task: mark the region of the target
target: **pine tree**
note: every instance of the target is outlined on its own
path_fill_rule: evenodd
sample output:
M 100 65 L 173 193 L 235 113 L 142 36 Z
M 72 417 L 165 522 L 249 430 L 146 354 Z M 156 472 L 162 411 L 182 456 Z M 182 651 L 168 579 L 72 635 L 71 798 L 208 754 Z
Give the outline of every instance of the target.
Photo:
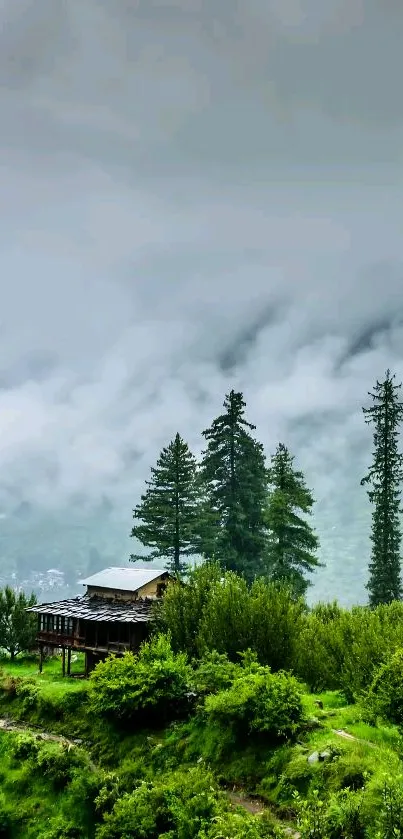
M 248 582 L 260 573 L 265 541 L 263 515 L 266 492 L 266 471 L 263 447 L 251 434 L 255 427 L 244 418 L 246 404 L 242 393 L 232 390 L 224 402 L 224 413 L 217 417 L 209 428 L 202 433 L 208 445 L 202 456 L 200 475 L 215 523 L 213 555 L 223 568 L 243 574 Z
M 151 480 L 146 482 L 147 490 L 141 497 L 140 503 L 133 511 L 133 518 L 141 522 L 133 526 L 131 536 L 137 538 L 143 545 L 153 549 L 149 556 L 131 555 L 130 560 L 150 561 L 164 558 L 167 570 L 178 576 L 182 576 L 187 568 L 186 558 L 201 553 L 200 534 L 200 494 L 197 478 L 197 463 L 188 446 L 178 433 L 173 441 L 163 449 L 155 467 L 151 469 Z
M 316 555 L 319 545 L 319 541 L 310 524 L 298 514 L 311 515 L 314 502 L 311 492 L 306 485 L 303 473 L 294 468 L 294 459 L 285 445 L 280 443 L 271 461 L 268 473 L 269 492 L 265 516 L 268 533 L 266 555 L 268 574 L 272 579 L 288 583 L 298 595 L 304 595 L 310 583 L 304 575 L 322 566 Z
M 394 385 L 394 378 L 387 369 L 385 381 L 381 382 L 377 381 L 373 392 L 367 393 L 373 399 L 373 406 L 363 409 L 366 423 L 375 425 L 374 438 L 373 462 L 368 473 L 361 481 L 361 485 L 370 484 L 372 488 L 368 492 L 369 499 L 373 506 L 371 537 L 372 546 L 371 559 L 369 566 L 369 579 L 366 587 L 369 593 L 369 601 L 371 606 L 402 599 L 403 592 L 400 561 L 401 531 L 399 516 L 400 512 L 400 483 L 403 478 L 403 456 L 398 450 L 398 428 L 403 416 L 403 404 L 399 399 L 398 392 L 402 385 Z

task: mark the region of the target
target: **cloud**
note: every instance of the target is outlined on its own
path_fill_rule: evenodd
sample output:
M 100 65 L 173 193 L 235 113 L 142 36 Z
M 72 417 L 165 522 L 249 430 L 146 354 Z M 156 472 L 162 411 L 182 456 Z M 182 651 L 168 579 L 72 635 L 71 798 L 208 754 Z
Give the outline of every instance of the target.
M 0 145 L 0 342 L 0 514 L 8 529 L 5 565 L 21 557 L 21 505 L 30 505 L 24 527 L 35 550 L 71 567 L 83 562 L 91 544 L 116 562 L 128 557 L 131 510 L 161 449 L 179 429 L 197 455 L 203 447 L 201 432 L 220 411 L 225 394 L 233 387 L 244 391 L 251 420 L 269 456 L 281 439 L 289 445 L 317 498 L 316 519 L 327 569 L 317 575 L 314 597 L 338 596 L 345 603 L 363 596 L 369 549 L 369 505 L 359 482 L 369 463 L 372 436 L 360 412 L 368 391 L 388 366 L 403 379 L 401 141 L 400 76 L 402 15 L 392 0 L 381 7 L 370 0 L 238 2 L 203 0 L 123 0 L 119 3 L 70 0 L 63 4 L 4 0 L 0 5 L 0 104 L 3 112 Z

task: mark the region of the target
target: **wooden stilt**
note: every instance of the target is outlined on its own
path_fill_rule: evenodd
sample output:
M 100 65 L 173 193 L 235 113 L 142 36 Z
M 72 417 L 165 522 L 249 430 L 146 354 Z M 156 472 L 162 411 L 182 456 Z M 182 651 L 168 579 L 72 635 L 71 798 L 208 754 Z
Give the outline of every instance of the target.
M 43 646 L 41 643 L 39 646 L 39 673 L 42 673 L 43 669 Z
M 89 668 L 88 652 L 85 652 L 85 677 L 87 677 L 88 676 Z
M 71 647 L 68 647 L 67 652 L 67 675 L 70 676 L 71 674 Z
M 64 646 L 62 648 L 62 674 L 64 678 L 66 674 L 66 650 Z

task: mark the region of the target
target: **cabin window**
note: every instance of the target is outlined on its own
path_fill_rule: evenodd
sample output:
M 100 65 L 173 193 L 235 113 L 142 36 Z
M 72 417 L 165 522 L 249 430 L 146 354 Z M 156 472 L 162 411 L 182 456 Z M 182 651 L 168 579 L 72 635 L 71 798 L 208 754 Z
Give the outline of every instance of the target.
M 44 614 L 40 614 L 40 620 L 39 624 L 40 628 L 40 631 L 45 631 L 46 627 L 46 617 Z
M 68 635 L 72 635 L 73 633 L 73 619 L 70 617 L 69 616 L 66 620 L 66 634 Z

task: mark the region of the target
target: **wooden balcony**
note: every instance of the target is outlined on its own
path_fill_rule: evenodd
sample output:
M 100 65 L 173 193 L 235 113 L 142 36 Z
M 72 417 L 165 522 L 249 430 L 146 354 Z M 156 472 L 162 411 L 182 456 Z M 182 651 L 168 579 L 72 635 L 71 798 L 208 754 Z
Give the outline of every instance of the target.
M 53 631 L 40 630 L 37 634 L 38 643 L 51 646 L 83 648 L 85 645 L 85 637 L 81 636 L 64 634 Z

